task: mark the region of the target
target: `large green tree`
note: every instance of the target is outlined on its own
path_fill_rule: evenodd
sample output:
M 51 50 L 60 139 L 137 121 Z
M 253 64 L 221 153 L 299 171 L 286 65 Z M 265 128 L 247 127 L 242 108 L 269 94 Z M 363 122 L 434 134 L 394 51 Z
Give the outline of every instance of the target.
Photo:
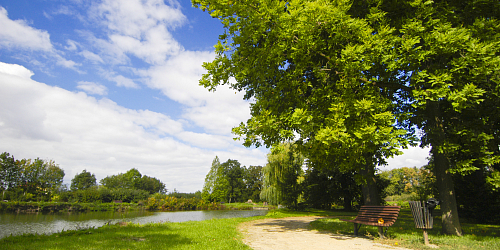
M 224 171 L 219 160 L 218 155 L 213 160 L 211 168 L 206 176 L 204 184 L 202 191 L 202 199 L 212 202 L 216 202 L 225 201 L 227 196 L 229 183 L 227 179 L 224 174 Z
M 10 189 L 11 190 L 17 187 L 19 183 L 21 172 L 13 156 L 6 152 L 0 154 L 0 187 L 2 190 L 2 201 L 5 196 L 5 191 Z
M 262 189 L 263 181 L 263 173 L 262 171 L 263 167 L 261 166 L 250 166 L 247 168 L 245 168 L 244 173 L 244 182 L 246 187 L 245 192 L 245 197 L 252 200 L 253 202 L 257 202 L 260 201 L 260 194 Z
M 150 194 L 157 193 L 161 193 L 163 194 L 167 192 L 167 190 L 164 183 L 157 179 L 156 178 L 143 175 L 136 169 L 132 168 L 125 173 L 121 173 L 116 175 L 108 176 L 100 180 L 101 185 L 107 188 L 112 189 L 128 189 L 143 190 L 149 192 Z
M 217 155 L 212 162 L 212 166 L 209 172 L 206 176 L 204 186 L 202 192 L 202 199 L 212 202 L 230 202 L 243 201 L 246 188 L 244 181 L 244 175 L 245 167 L 241 167 L 241 164 L 236 160 L 229 159 L 225 162 L 221 164 Z
M 19 182 L 21 190 L 25 193 L 33 194 L 38 199 L 46 200 L 50 198 L 52 194 L 58 191 L 62 184 L 65 173 L 53 160 L 43 160 L 38 158 L 34 160 L 26 159 L 17 162 L 21 169 L 21 174 Z
M 500 2 L 495 0 L 470 1 L 460 0 L 395 0 L 352 1 L 306 0 L 276 1 L 260 0 L 229 1 L 222 0 L 192 0 L 193 4 L 220 19 L 226 29 L 215 48 L 217 55 L 216 60 L 203 65 L 208 71 L 200 83 L 213 91 L 219 84 L 228 84 L 235 89 L 245 91 L 245 98 L 254 101 L 251 107 L 252 118 L 233 131 L 245 140 L 244 145 L 275 145 L 282 141 L 294 139 L 307 157 L 314 160 L 329 159 L 332 155 L 341 160 L 336 167 L 342 170 L 357 170 L 366 174 L 363 182 L 369 185 L 375 166 L 384 163 L 384 158 L 397 154 L 399 147 L 405 146 L 417 127 L 423 132 L 420 136 L 422 146 L 430 144 L 442 213 L 443 233 L 461 235 L 453 182 L 451 172 L 466 173 L 477 169 L 477 164 L 493 167 L 499 162 L 498 121 L 500 66 Z M 452 157 L 459 154 L 463 157 Z
M 244 167 L 241 167 L 241 164 L 236 160 L 229 159 L 220 165 L 223 171 L 225 179 L 227 180 L 227 195 L 226 199 L 229 203 L 234 202 L 243 201 L 244 197 L 243 196 L 246 188 L 243 180 L 244 176 Z
M 82 171 L 82 172 L 76 175 L 75 176 L 71 181 L 70 189 L 73 191 L 80 190 L 84 190 L 93 187 L 97 186 L 97 183 L 95 175 L 85 170 Z
M 287 140 L 295 140 L 306 157 L 315 162 L 321 162 L 331 158 L 340 159 L 335 166 L 345 172 L 351 170 L 361 174 L 365 179 L 360 179 L 367 204 L 378 204 L 375 177 L 375 167 L 384 162 L 384 158 L 398 153 L 398 148 L 406 144 L 405 131 L 393 127 L 396 117 L 390 112 L 394 103 L 384 97 L 377 88 L 365 83 L 361 85 L 356 81 L 367 77 L 364 72 L 373 60 L 357 60 L 360 49 L 355 47 L 355 43 L 368 42 L 366 48 L 373 48 L 372 44 L 379 42 L 366 27 L 367 22 L 347 16 L 347 3 L 332 4 L 320 1 L 247 1 L 228 4 L 221 1 L 192 1 L 215 16 L 221 18 L 227 32 L 221 36 L 221 41 L 216 47 L 217 57 L 213 62 L 204 64 L 208 71 L 200 83 L 213 90 L 220 84 L 230 84 L 234 89 L 246 91 L 245 98 L 256 101 L 251 107 L 252 118 L 232 131 L 245 138 L 245 145 L 272 146 Z

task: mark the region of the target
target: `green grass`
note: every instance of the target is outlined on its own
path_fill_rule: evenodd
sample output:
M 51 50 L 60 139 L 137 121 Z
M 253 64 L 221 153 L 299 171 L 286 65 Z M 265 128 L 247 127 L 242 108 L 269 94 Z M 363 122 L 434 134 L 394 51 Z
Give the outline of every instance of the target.
M 124 226 L 114 225 L 100 228 L 65 232 L 48 236 L 42 235 L 31 235 L 10 237 L 0 240 L 0 249 L 35 249 L 39 250 L 44 249 L 92 249 L 251 249 L 242 243 L 241 237 L 237 231 L 237 225 L 243 220 L 239 219 L 222 219 L 220 220 L 194 221 L 179 223 L 159 223 L 142 225 L 132 224 Z
M 216 219 L 204 221 L 194 221 L 178 223 L 156 223 L 143 225 L 129 224 L 124 226 L 112 225 L 96 229 L 69 231 L 51 235 L 29 235 L 8 237 L 0 240 L 0 249 L 34 249 L 38 250 L 49 249 L 168 249 L 251 249 L 241 242 L 242 235 L 237 230 L 238 224 L 252 220 L 267 218 L 277 218 L 301 216 L 328 216 L 328 218 L 320 219 L 311 223 L 311 228 L 321 231 L 328 231 L 349 235 L 353 235 L 353 224 L 338 220 L 341 218 L 354 218 L 356 213 L 352 212 L 313 210 L 302 212 L 298 212 L 283 210 L 270 210 L 266 216 L 244 218 Z M 439 233 L 441 228 L 440 218 L 435 218 L 434 229 L 429 230 L 430 243 L 438 245 L 440 249 L 500 249 L 500 226 L 476 224 L 462 221 L 462 227 L 465 234 L 463 237 L 446 236 Z M 408 209 L 403 209 L 396 223 L 387 232 L 388 239 L 382 240 L 377 237 L 377 227 L 361 226 L 360 234 L 372 238 L 378 242 L 390 245 L 396 245 L 413 249 L 429 249 L 423 243 L 422 230 L 414 228 L 413 217 Z
M 443 235 L 441 233 L 441 218 L 435 215 L 433 229 L 428 230 L 430 244 L 439 246 L 439 249 L 451 249 L 455 250 L 466 249 L 500 249 L 500 225 L 485 225 L 472 223 L 465 221 L 461 221 L 462 229 L 464 233 L 462 237 Z M 413 249 L 432 249 L 423 243 L 423 230 L 415 228 L 413 218 L 409 209 L 402 209 L 398 218 L 394 225 L 390 227 L 387 232 L 387 239 L 382 239 L 378 238 L 377 227 L 371 226 L 362 226 L 358 235 L 363 235 L 373 239 L 378 242 L 389 245 L 395 245 Z M 329 231 L 335 233 L 353 235 L 353 223 L 349 223 L 339 220 L 339 218 L 347 218 L 336 214 L 334 218 L 327 218 L 318 220 L 311 223 L 311 228 L 321 231 Z M 353 213 L 349 218 L 354 218 L 357 213 Z M 434 212 L 439 215 L 439 210 Z

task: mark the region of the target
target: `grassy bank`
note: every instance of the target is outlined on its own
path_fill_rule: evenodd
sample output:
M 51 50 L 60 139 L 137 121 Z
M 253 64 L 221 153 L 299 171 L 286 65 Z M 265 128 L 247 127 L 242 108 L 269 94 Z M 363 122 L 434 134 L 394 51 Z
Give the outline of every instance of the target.
M 352 223 L 346 223 L 337 218 L 355 217 L 356 213 L 335 211 L 323 211 L 317 210 L 306 212 L 296 212 L 280 210 L 272 210 L 265 216 L 245 218 L 218 219 L 203 221 L 194 221 L 178 223 L 160 223 L 141 225 L 132 224 L 124 225 L 110 225 L 100 228 L 64 232 L 52 235 L 34 235 L 16 236 L 0 239 L 0 249 L 142 249 L 251 249 L 242 243 L 240 234 L 237 229 L 238 224 L 246 221 L 267 218 L 280 218 L 294 216 L 329 216 L 329 218 L 317 220 L 310 225 L 312 229 L 352 235 L 353 231 Z M 456 237 L 440 235 L 441 225 L 437 217 L 434 229 L 429 231 L 429 236 L 431 243 L 437 245 L 442 249 L 500 249 L 500 226 L 490 225 L 481 225 L 465 222 L 461 223 L 465 233 L 465 237 Z M 381 240 L 375 237 L 376 241 L 386 244 L 402 246 L 413 249 L 428 249 L 423 243 L 422 230 L 414 228 L 413 219 L 409 210 L 403 210 L 397 222 L 388 231 L 389 240 Z M 378 233 L 376 227 L 363 226 L 360 231 L 361 235 L 372 237 Z

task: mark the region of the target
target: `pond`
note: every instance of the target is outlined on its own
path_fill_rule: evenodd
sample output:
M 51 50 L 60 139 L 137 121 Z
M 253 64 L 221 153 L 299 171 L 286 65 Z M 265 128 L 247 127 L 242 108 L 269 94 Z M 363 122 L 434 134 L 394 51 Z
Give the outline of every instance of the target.
M 267 210 L 221 210 L 217 211 L 189 211 L 167 212 L 134 211 L 130 212 L 98 212 L 76 213 L 62 213 L 44 214 L 40 213 L 30 214 L 0 214 L 0 239 L 12 235 L 19 235 L 27 233 L 34 234 L 50 234 L 68 230 L 72 230 L 95 227 L 100 227 L 108 223 L 114 224 L 120 222 L 129 222 L 141 224 L 163 222 L 173 222 L 196 221 L 207 220 L 215 218 L 223 218 L 246 217 L 265 215 Z

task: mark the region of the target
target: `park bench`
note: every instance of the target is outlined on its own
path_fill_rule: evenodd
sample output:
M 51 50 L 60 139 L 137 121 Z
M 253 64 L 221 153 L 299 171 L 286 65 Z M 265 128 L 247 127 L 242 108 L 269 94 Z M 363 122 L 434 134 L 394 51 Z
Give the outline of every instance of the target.
M 388 228 L 394 224 L 399 214 L 400 208 L 399 206 L 361 206 L 357 216 L 354 220 L 340 219 L 343 221 L 350 222 L 354 223 L 354 235 L 358 235 L 359 228 L 363 225 L 376 226 L 378 227 L 378 231 L 380 238 L 384 238 L 384 233 L 383 228 L 386 227 L 386 232 Z

